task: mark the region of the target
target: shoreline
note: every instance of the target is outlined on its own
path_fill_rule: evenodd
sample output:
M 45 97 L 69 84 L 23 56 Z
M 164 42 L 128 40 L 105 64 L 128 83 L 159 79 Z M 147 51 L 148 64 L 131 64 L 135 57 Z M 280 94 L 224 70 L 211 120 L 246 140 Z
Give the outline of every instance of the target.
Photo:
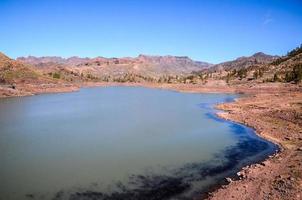
M 291 134 L 283 136 L 282 129 L 283 127 L 275 128 L 276 124 L 268 124 L 273 127 L 268 127 L 265 121 L 261 122 L 259 119 L 256 123 L 254 118 L 247 117 L 253 115 L 253 108 L 249 111 L 244 112 L 244 103 L 251 105 L 257 105 L 257 97 L 259 101 L 259 96 L 253 96 L 243 97 L 234 102 L 220 104 L 216 107 L 224 111 L 216 114 L 221 118 L 241 123 L 249 127 L 253 128 L 258 136 L 274 143 L 280 148 L 280 151 L 273 155 L 268 157 L 262 162 L 253 164 L 245 167 L 237 173 L 239 180 L 232 181 L 231 179 L 228 185 L 222 187 L 215 191 L 210 193 L 208 199 L 219 199 L 223 198 L 228 199 L 236 198 L 245 199 L 297 199 L 301 198 L 301 190 L 298 189 L 301 187 L 301 153 L 299 153 L 302 141 L 301 132 L 298 132 L 302 125 L 297 124 L 299 127 L 293 127 L 287 126 L 289 133 L 293 133 L 294 128 L 297 128 L 298 134 L 293 137 Z M 301 99 L 301 92 L 296 99 L 297 100 Z M 270 117 L 264 115 L 262 119 L 266 119 Z M 264 111 L 258 113 L 260 117 L 263 113 Z M 276 132 L 282 133 L 275 135 Z M 273 107 L 273 104 L 267 104 Z M 273 114 L 270 118 L 274 118 Z M 268 95 L 263 97 L 269 97 Z M 288 144 L 290 141 L 292 144 Z
M 302 98 L 302 90 L 299 86 L 268 84 L 263 84 L 257 87 L 244 86 L 230 87 L 232 86 L 209 87 L 200 85 L 182 84 L 163 84 L 129 83 L 83 83 L 85 84 L 70 85 L 56 89 L 50 88 L 34 90 L 34 93 L 25 93 L 19 96 L 24 96 L 45 93 L 72 92 L 76 91 L 84 87 L 132 86 L 137 86 L 151 88 L 168 89 L 180 92 L 203 93 L 234 93 L 245 94 L 245 96 L 237 98 L 232 102 L 227 102 L 216 105 L 215 108 L 221 110 L 215 114 L 220 118 L 245 125 L 252 128 L 256 135 L 277 145 L 280 150 L 262 161 L 243 167 L 237 174 L 238 181 L 226 177 L 228 184 L 226 185 L 218 183 L 220 186 L 213 186 L 214 190 L 210 189 L 206 199 L 280 199 L 284 198 L 289 199 L 298 199 L 302 197 L 302 191 L 298 189 L 302 186 L 302 134 L 299 113 L 297 119 L 290 120 L 282 118 L 282 114 L 288 115 L 296 109 L 302 109 L 300 102 Z M 284 134 L 284 126 L 286 129 L 286 134 Z M 292 106 L 293 102 L 297 104 Z M 296 130 L 297 134 L 294 134 Z

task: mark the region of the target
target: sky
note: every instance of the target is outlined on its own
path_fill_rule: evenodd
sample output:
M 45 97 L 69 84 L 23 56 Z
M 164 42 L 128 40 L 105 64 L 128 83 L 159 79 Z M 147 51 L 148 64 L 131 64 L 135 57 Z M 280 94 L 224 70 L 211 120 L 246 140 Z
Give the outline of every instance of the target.
M 302 0 L 203 0 L 112 0 L 108 1 L 86 0 L 81 1 L 71 0 L 0 0 L 0 51 L 13 58 L 21 56 L 57 56 L 68 57 L 72 56 L 89 57 L 103 56 L 108 57 L 135 57 L 141 54 L 187 56 L 195 60 L 217 63 L 234 59 L 241 56 L 248 56 L 260 51 L 271 55 L 284 55 L 290 50 L 302 44 Z

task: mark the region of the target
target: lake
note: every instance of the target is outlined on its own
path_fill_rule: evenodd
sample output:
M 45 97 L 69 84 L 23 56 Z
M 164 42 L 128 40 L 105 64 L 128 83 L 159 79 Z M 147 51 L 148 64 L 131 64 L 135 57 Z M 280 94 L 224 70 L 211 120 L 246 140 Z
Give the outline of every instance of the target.
M 181 93 L 167 90 L 153 89 L 138 87 L 108 87 L 104 88 L 90 88 L 82 89 L 78 92 L 57 94 L 47 94 L 17 98 L 0 99 L 0 200 L 21 199 L 110 199 L 190 199 L 201 194 L 212 186 L 222 181 L 224 177 L 232 175 L 243 166 L 263 159 L 277 149 L 275 145 L 256 136 L 252 129 L 239 124 L 224 120 L 216 117 L 214 108 L 215 104 L 234 100 L 239 95 L 221 94 L 197 94 Z

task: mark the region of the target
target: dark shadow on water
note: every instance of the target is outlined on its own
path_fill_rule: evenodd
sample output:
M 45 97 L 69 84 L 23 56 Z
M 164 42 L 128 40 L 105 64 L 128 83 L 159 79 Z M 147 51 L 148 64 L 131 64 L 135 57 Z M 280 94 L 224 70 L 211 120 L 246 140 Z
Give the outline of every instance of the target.
M 133 175 L 129 177 L 129 181 L 126 185 L 119 182 L 115 184 L 113 192 L 107 193 L 100 191 L 84 188 L 78 191 L 59 191 L 53 198 L 53 200 L 60 200 L 64 199 L 75 200 L 140 200 L 147 200 L 172 199 L 191 199 L 196 195 L 201 195 L 208 191 L 210 187 L 223 181 L 224 177 L 234 175 L 239 169 L 248 164 L 250 164 L 263 159 L 275 150 L 271 144 L 261 139 L 245 137 L 241 140 L 236 145 L 226 149 L 221 153 L 216 155 L 214 159 L 208 162 L 194 163 L 187 164 L 180 168 L 175 170 L 168 175 L 160 174 L 147 174 Z M 204 188 L 188 193 L 192 189 L 193 183 L 204 180 L 208 177 L 215 177 L 215 184 L 210 184 Z M 240 130 L 240 126 L 234 126 L 235 130 Z M 33 195 L 30 199 L 35 199 Z

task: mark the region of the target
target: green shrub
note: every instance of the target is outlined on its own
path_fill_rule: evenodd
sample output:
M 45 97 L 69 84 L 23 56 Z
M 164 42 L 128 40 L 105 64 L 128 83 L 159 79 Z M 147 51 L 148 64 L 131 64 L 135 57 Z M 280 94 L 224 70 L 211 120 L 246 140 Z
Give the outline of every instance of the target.
M 61 75 L 60 74 L 55 72 L 53 75 L 53 78 L 60 79 L 61 77 Z

